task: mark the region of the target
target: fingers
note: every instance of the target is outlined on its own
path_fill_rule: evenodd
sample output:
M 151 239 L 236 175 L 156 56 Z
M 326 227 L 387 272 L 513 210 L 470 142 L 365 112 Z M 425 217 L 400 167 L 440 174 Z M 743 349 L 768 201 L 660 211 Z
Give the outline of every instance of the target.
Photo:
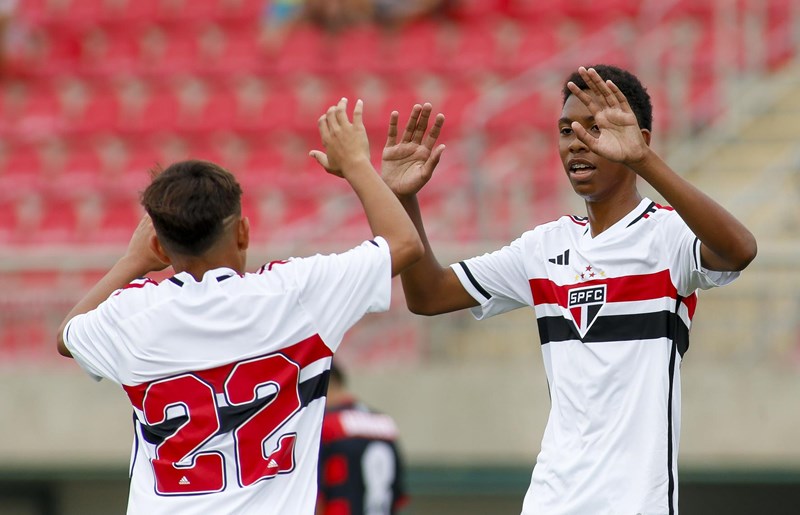
M 334 115 L 336 120 L 337 128 L 348 125 L 349 122 L 346 109 L 347 108 L 348 99 L 343 97 L 337 104 L 334 109 Z
M 429 132 L 423 143 L 423 145 L 429 149 L 433 149 L 434 146 L 441 132 L 445 119 L 444 115 L 440 113 L 435 118 L 433 126 Z
M 330 112 L 332 108 L 329 108 L 327 113 L 319 117 L 318 122 L 318 127 L 322 141 L 325 142 L 330 139 L 330 128 L 328 122 L 328 117 Z
M 584 67 L 580 67 L 578 71 L 581 76 L 584 80 L 591 91 L 595 94 L 602 105 L 611 107 L 615 107 L 619 105 L 617 98 L 606 83 L 594 68 L 589 68 L 588 70 Z
M 416 103 L 413 107 L 406 126 L 402 137 L 400 141 L 404 143 L 411 142 L 415 131 L 420 114 L 422 110 L 422 106 Z
M 390 115 L 389 127 L 385 147 L 389 147 L 394 146 L 397 142 L 397 125 L 399 117 L 399 113 L 397 111 L 393 111 Z
M 615 96 L 620 105 L 627 110 L 632 111 L 626 98 L 623 92 L 609 79 L 606 83 Z
M 363 126 L 363 101 L 360 99 L 358 99 L 354 108 L 353 115 L 353 124 L 359 127 Z
M 425 174 L 428 178 L 432 175 L 433 171 L 438 164 L 445 149 L 446 148 L 444 144 L 442 144 L 434 148 L 424 166 Z
M 323 152 L 317 150 L 313 150 L 309 152 L 309 156 L 315 159 L 321 166 L 327 170 L 330 168 L 329 161 L 327 155 Z
M 424 134 L 427 129 L 428 121 L 432 111 L 432 107 L 430 103 L 425 103 L 422 107 L 422 109 L 417 121 L 412 137 L 412 140 L 414 143 L 421 144 Z
M 575 121 L 571 123 L 571 127 L 576 137 L 591 150 L 594 151 L 597 138 L 589 133 L 579 122 Z
M 585 106 L 589 107 L 592 103 L 592 98 L 587 91 L 579 88 L 575 83 L 570 81 L 566 84 L 571 93 L 582 102 Z

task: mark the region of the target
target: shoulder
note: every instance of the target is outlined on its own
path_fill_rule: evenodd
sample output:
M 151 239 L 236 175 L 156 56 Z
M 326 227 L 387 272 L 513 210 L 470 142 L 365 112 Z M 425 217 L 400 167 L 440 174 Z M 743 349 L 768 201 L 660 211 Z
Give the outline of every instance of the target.
M 164 290 L 164 285 L 150 278 L 145 277 L 136 279 L 125 286 L 112 293 L 108 300 L 111 303 L 119 305 L 136 305 L 142 303 L 148 303 L 151 298 Z
M 652 229 L 658 228 L 662 230 L 681 230 L 687 226 L 678 213 L 670 206 L 666 205 L 665 206 L 653 201 L 644 209 L 630 222 L 629 227 L 637 225 L 644 228 L 645 227 Z

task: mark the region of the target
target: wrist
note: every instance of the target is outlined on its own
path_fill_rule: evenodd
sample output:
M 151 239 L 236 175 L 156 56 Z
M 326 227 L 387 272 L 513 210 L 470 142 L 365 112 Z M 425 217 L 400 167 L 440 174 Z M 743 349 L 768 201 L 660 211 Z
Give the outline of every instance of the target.
M 344 176 L 347 177 L 356 174 L 369 172 L 372 173 L 376 173 L 368 157 L 366 156 L 359 157 L 344 161 L 341 162 L 341 169 Z
M 125 254 L 119 259 L 115 265 L 122 275 L 132 280 L 143 276 L 152 271 L 152 268 L 147 260 L 140 256 L 133 254 Z
M 648 145 L 640 156 L 627 162 L 626 165 L 633 169 L 638 173 L 641 171 L 646 171 L 650 166 L 653 162 L 653 159 L 657 157 L 654 151 Z

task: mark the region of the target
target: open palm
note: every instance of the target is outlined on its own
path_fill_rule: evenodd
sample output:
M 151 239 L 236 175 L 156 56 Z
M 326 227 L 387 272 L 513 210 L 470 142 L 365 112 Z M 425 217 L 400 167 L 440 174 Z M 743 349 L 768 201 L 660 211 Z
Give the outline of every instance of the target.
M 579 139 L 593 152 L 609 160 L 626 163 L 633 163 L 643 158 L 647 151 L 647 144 L 643 136 L 635 115 L 623 93 L 611 82 L 605 82 L 594 69 L 581 68 L 579 71 L 589 88 L 589 92 L 582 90 L 573 83 L 567 84 L 570 90 L 589 110 L 594 118 L 595 123 L 600 130 L 597 136 L 590 134 L 580 124 L 575 122 L 572 127 Z
M 400 115 L 395 111 L 391 115 L 386 145 L 382 154 L 381 173 L 384 181 L 396 195 L 402 196 L 416 194 L 430 179 L 444 149 L 444 144 L 434 148 L 444 122 L 444 115 L 438 114 L 429 132 L 427 127 L 432 109 L 430 104 L 414 106 L 403 134 L 399 142 L 397 138 L 397 122 Z

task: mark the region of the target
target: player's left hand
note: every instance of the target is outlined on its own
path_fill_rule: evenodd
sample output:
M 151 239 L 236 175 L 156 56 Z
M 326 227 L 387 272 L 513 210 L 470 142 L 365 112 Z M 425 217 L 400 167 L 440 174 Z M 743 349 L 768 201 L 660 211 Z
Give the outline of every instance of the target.
M 593 68 L 580 67 L 578 71 L 589 88 L 589 93 L 571 82 L 567 85 L 571 93 L 577 97 L 590 111 L 599 130 L 598 134 L 591 134 L 578 122 L 572 122 L 572 128 L 577 138 L 593 152 L 607 159 L 632 165 L 644 159 L 648 151 L 648 147 L 636 118 L 625 96 L 612 81 L 604 81 Z
M 431 104 L 427 103 L 423 105 L 416 104 L 413 108 L 401 139 L 397 142 L 397 126 L 399 115 L 396 111 L 391 113 L 387 141 L 382 154 L 381 174 L 385 182 L 397 196 L 414 195 L 429 181 L 446 145 L 435 146 L 445 120 L 444 115 L 438 114 L 429 132 L 428 124 L 432 109 Z

